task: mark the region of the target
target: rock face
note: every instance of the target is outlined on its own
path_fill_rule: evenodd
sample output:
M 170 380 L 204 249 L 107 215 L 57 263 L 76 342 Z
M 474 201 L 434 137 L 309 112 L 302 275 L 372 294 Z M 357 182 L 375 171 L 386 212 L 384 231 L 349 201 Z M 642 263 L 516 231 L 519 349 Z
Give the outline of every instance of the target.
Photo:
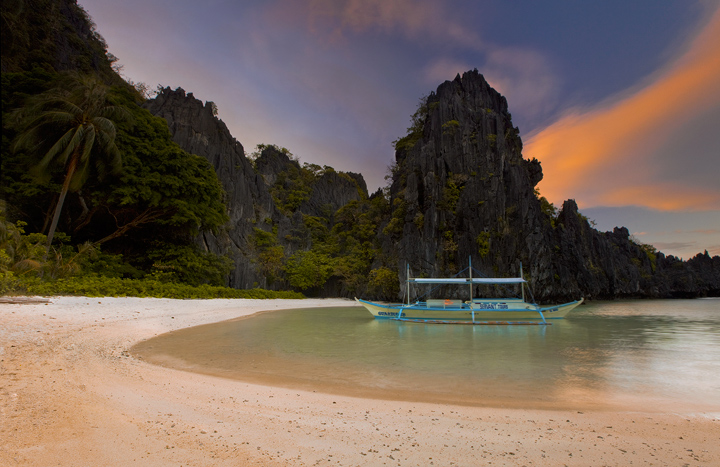
M 414 274 L 440 277 L 454 274 L 466 265 L 470 256 L 475 268 L 491 274 L 518 275 L 521 260 L 533 277 L 540 272 L 537 265 L 550 261 L 552 231 L 549 221 L 542 215 L 540 202 L 534 194 L 534 186 L 543 178 L 539 162 L 524 160 L 521 155 L 522 144 L 512 123 L 505 98 L 491 88 L 480 74 L 474 71 L 442 84 L 427 99 L 422 133 L 413 146 L 399 148 L 396 154 L 396 166 L 390 193 L 395 211 L 393 216 L 403 226 L 394 232 L 389 248 L 397 247 L 399 270 L 408 261 Z
M 216 234 L 211 232 L 202 232 L 198 240 L 205 249 L 214 253 L 228 255 L 234 262 L 234 268 L 228 280 L 228 285 L 238 288 L 251 288 L 255 284 L 263 284 L 264 278 L 253 265 L 254 257 L 249 247 L 256 218 L 272 217 L 276 208 L 265 184 L 245 155 L 243 146 L 232 137 L 225 124 L 214 115 L 212 103 L 203 103 L 182 89 L 171 90 L 168 86 L 154 99 L 148 100 L 144 105 L 150 112 L 167 120 L 174 141 L 185 150 L 205 158 L 212 164 L 225 191 L 225 201 L 230 219 L 227 227 Z
M 302 171 L 300 164 L 273 146 L 265 147 L 254 164 L 246 157 L 243 146 L 232 136 L 224 123 L 216 117 L 214 104 L 210 102 L 203 103 L 180 88 L 172 90 L 168 87 L 143 106 L 152 113 L 167 120 L 173 140 L 186 151 L 204 157 L 212 164 L 225 191 L 225 200 L 230 220 L 224 229 L 216 233 L 204 231 L 199 235 L 198 242 L 205 250 L 230 257 L 235 265 L 226 283 L 236 288 L 281 288 L 283 283 L 268 283 L 267 275 L 258 264 L 258 252 L 256 248 L 256 229 L 271 232 L 275 229 L 279 244 L 288 253 L 311 247 L 307 242 L 295 243 L 287 238 L 296 238 L 296 233 L 303 230 L 303 215 L 318 216 L 332 214 L 347 203 L 367 195 L 365 181 L 360 174 L 340 173 L 328 168 L 316 177 L 304 180 L 307 198 L 303 203 L 290 209 L 277 205 L 278 196 L 282 197 L 285 181 L 292 179 L 289 173 L 297 175 Z
M 393 215 L 385 231 L 388 235 L 383 244 L 387 255 L 394 254 L 400 271 L 409 263 L 413 274 L 441 277 L 454 274 L 466 266 L 470 256 L 474 267 L 488 275 L 518 276 L 521 262 L 538 300 L 643 296 L 658 297 L 716 294 L 720 288 L 720 257 L 699 256 L 685 263 L 633 243 L 626 228 L 616 228 L 613 232 L 601 233 L 592 228 L 572 200 L 566 201 L 557 216 L 543 204 L 533 189 L 542 178 L 540 162 L 521 158 L 522 143 L 508 113 L 507 102 L 474 70 L 440 85 L 419 110 L 419 126 L 396 145 L 396 161 L 390 193 Z

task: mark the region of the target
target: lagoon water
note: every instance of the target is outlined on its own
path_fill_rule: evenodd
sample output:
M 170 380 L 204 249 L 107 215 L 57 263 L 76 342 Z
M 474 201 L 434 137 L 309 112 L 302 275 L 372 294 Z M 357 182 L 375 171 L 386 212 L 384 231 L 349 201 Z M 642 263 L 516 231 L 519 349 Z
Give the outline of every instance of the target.
M 511 407 L 663 411 L 720 414 L 720 299 L 593 302 L 575 309 L 566 320 L 554 320 L 550 326 L 496 325 L 444 325 L 375 320 L 361 307 L 286 310 L 264 313 L 247 318 L 175 331 L 138 344 L 132 351 L 151 362 L 181 369 L 259 383 L 365 397 Z

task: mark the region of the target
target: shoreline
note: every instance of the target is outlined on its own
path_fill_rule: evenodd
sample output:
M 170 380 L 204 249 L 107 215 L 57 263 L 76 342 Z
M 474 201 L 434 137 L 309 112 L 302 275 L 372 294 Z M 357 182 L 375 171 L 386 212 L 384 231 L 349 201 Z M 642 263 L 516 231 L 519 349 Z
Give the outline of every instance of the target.
M 140 341 L 169 331 L 281 309 L 351 305 L 351 301 L 339 299 L 267 300 L 234 299 L 200 300 L 121 298 L 51 297 L 48 303 L 0 304 L 0 464 L 5 465 L 368 465 L 482 465 L 490 462 L 508 465 L 684 465 L 720 465 L 720 419 L 706 415 L 582 410 L 495 408 L 365 398 L 250 383 L 156 366 L 131 357 L 128 350 Z

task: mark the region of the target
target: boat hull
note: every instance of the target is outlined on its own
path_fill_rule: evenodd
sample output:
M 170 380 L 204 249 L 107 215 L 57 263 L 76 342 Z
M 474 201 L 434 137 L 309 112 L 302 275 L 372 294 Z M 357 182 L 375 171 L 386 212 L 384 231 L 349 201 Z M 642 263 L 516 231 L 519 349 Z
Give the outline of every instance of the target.
M 357 302 L 363 306 L 377 319 L 387 319 L 450 323 L 471 323 L 482 324 L 486 323 L 541 322 L 552 319 L 562 319 L 573 309 L 582 303 L 583 299 L 565 304 L 549 307 L 540 307 L 518 300 L 486 300 L 469 303 L 454 303 L 449 300 L 447 305 L 441 305 L 423 302 L 409 305 L 405 304 L 381 304 L 355 298 Z

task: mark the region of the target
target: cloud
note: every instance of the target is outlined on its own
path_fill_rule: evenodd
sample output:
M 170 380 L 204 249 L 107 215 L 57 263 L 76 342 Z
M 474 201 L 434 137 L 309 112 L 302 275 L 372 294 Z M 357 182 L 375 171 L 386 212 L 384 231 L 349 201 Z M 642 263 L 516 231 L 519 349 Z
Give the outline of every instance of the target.
M 715 235 L 720 234 L 720 229 L 698 229 L 689 231 L 691 233 L 696 233 L 710 235 Z
M 690 252 L 693 253 L 697 252 L 697 242 L 693 241 L 687 242 L 657 242 L 653 245 L 660 251 Z
M 313 32 L 339 39 L 344 38 L 348 32 L 355 34 L 368 31 L 378 31 L 388 34 L 400 33 L 409 39 L 428 38 L 437 38 L 450 39 L 457 43 L 472 47 L 480 47 L 482 42 L 476 33 L 447 18 L 442 3 L 428 0 L 309 0 L 305 2 L 292 2 L 307 14 L 308 25 Z
M 560 83 L 547 60 L 540 52 L 525 48 L 497 47 L 493 46 L 488 49 L 487 60 L 483 68 L 483 73 L 492 86 L 499 92 L 508 98 L 510 108 L 521 108 L 526 117 L 533 117 L 544 114 L 553 108 L 559 91 Z
M 525 146 L 525 157 L 535 157 L 542 161 L 545 177 L 539 188 L 546 197 L 555 202 L 570 197 L 576 198 L 581 206 L 605 205 L 614 206 L 633 204 L 664 210 L 688 209 L 699 210 L 713 209 L 720 205 L 720 187 L 711 173 L 720 173 L 720 160 L 714 152 L 720 145 L 720 132 L 699 130 L 699 123 L 710 121 L 710 128 L 717 119 L 720 126 L 720 9 L 718 9 L 684 54 L 667 69 L 657 74 L 651 82 L 614 101 L 589 109 L 569 112 L 555 123 L 530 136 Z M 676 148 L 671 155 L 664 148 L 669 146 Z
M 298 1 L 280 0 L 268 8 L 269 16 L 286 24 L 295 24 L 301 20 L 321 44 L 338 46 L 353 43 L 363 34 L 381 34 L 399 37 L 414 44 L 429 59 L 423 78 L 432 85 L 454 78 L 455 74 L 479 67 L 492 85 L 506 95 L 512 95 L 516 106 L 533 115 L 547 108 L 557 95 L 558 79 L 542 53 L 526 48 L 512 47 L 502 47 L 485 40 L 467 17 L 458 17 L 447 4 L 431 0 L 312 0 Z M 477 57 L 475 63 L 469 64 L 467 58 L 458 61 L 455 56 L 473 54 Z M 438 50 L 443 50 L 440 57 L 433 56 Z M 426 49 L 428 45 L 432 46 L 432 51 Z

